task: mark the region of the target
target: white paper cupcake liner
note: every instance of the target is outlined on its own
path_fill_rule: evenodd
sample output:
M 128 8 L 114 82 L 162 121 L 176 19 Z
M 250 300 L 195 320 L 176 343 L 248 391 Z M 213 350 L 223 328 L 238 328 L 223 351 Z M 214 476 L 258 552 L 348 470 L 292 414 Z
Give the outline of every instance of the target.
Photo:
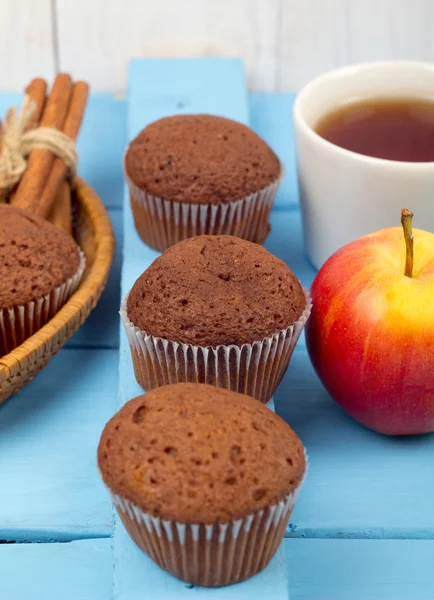
M 249 395 L 265 403 L 270 399 L 285 373 L 295 346 L 310 315 L 312 304 L 309 294 L 305 289 L 306 307 L 301 316 L 293 325 L 269 337 L 251 344 L 235 345 L 220 345 L 215 348 L 190 345 L 152 336 L 141 330 L 130 321 L 127 314 L 128 293 L 124 298 L 121 306 L 120 313 L 128 338 L 133 360 L 136 379 L 139 384 L 146 391 L 165 385 L 182 382 L 205 383 Z
M 42 327 L 54 316 L 78 288 L 85 268 L 86 262 L 85 255 L 79 247 L 80 262 L 78 270 L 74 275 L 47 295 L 23 305 L 19 305 L 8 309 L 0 309 L 0 357 L 10 352 L 39 330 Z
M 146 513 L 128 500 L 111 492 L 113 502 L 122 521 L 131 538 L 162 568 L 185 582 L 203 586 L 222 586 L 245 580 L 264 569 L 276 552 L 283 538 L 293 509 L 307 475 L 308 463 L 306 454 L 306 466 L 304 475 L 298 487 L 277 504 L 227 523 L 198 524 L 164 520 Z
M 193 204 L 170 201 L 150 194 L 135 185 L 127 173 L 124 164 L 124 173 L 129 189 L 132 210 L 136 229 L 143 242 L 149 246 L 159 251 L 163 251 L 181 240 L 199 235 L 230 235 L 242 238 L 252 242 L 263 243 L 269 232 L 269 215 L 279 186 L 284 176 L 283 165 L 277 180 L 265 188 L 242 199 L 216 205 L 212 204 Z

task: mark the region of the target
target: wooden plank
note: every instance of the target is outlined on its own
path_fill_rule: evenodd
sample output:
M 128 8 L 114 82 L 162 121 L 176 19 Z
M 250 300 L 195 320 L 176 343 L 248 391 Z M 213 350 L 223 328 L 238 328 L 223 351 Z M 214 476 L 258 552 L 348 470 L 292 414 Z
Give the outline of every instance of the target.
M 271 253 L 277 256 L 286 263 L 289 267 L 297 276 L 304 287 L 309 290 L 316 272 L 315 268 L 311 265 L 306 256 L 303 244 L 302 222 L 299 210 L 272 210 L 270 221 L 271 225 L 271 233 L 264 245 Z M 299 349 L 305 347 L 305 340 L 303 331 L 296 348 Z M 292 370 L 292 362 L 288 368 Z
M 432 575 L 434 526 L 429 501 L 434 495 L 434 484 L 429 476 L 433 452 L 431 436 L 406 440 L 385 438 L 372 433 L 348 419 L 324 392 L 309 363 L 301 341 L 276 396 L 277 411 L 297 430 L 308 448 L 311 464 L 310 474 L 293 517 L 292 535 L 300 538 L 285 540 L 289 569 L 289 590 L 292 599 L 359 600 L 363 598 L 429 600 L 434 597 Z M 9 485 L 0 487 L 0 538 L 41 540 L 58 539 L 111 534 L 111 509 L 95 468 L 95 449 L 102 426 L 115 409 L 116 352 L 64 351 L 20 395 L 0 408 L 0 478 Z M 107 600 L 111 597 L 110 540 L 88 540 L 83 546 L 72 544 L 0 544 L 1 596 L 13 600 L 36 599 Z M 278 211 L 272 215 L 272 233 L 265 246 L 284 260 L 295 271 L 305 286 L 309 284 L 315 272 L 304 257 L 299 211 Z M 116 535 L 116 598 L 150 597 L 142 579 L 149 559 L 136 549 L 118 525 Z M 250 103 L 258 115 L 261 105 L 265 116 L 255 125 L 270 143 L 281 144 L 281 152 L 285 154 L 285 138 L 271 135 L 273 123 L 286 122 L 287 107 L 284 101 L 270 98 L 270 110 L 266 99 L 253 98 Z M 130 211 L 125 210 L 126 246 L 132 250 L 131 268 L 124 272 L 124 285 L 129 286 L 156 255 L 135 240 Z M 125 382 L 120 391 L 121 402 L 141 392 L 132 375 L 130 353 L 124 342 L 120 355 Z M 403 537 L 430 538 L 422 541 L 299 539 L 306 537 Z M 200 594 L 203 590 L 173 587 L 173 579 L 163 574 L 166 589 L 182 593 Z M 0 94 L 0 108 L 14 104 L 13 96 Z M 152 564 L 151 582 L 160 582 L 161 571 Z M 114 150 L 122 155 L 120 136 L 113 137 Z M 91 167 L 89 176 L 101 174 L 99 160 Z M 92 552 L 86 549 L 101 542 L 107 550 Z M 278 582 L 256 585 L 262 593 Z M 23 572 L 38 572 L 39 579 L 22 577 Z M 61 548 L 75 548 L 79 549 L 63 554 Z M 118 323 L 117 314 L 110 313 L 113 323 Z M 95 178 L 103 184 L 103 175 Z M 220 599 L 220 590 L 212 591 Z
M 236 60 L 203 59 L 194 61 L 189 60 L 157 61 L 136 61 L 131 64 L 128 109 L 128 135 L 130 139 L 150 121 L 174 112 L 181 113 L 208 112 L 230 117 L 243 122 L 248 122 L 247 96 L 241 63 Z M 121 600 L 131 600 L 142 597 L 171 599 L 191 590 L 182 583 L 172 578 L 161 570 L 141 552 L 137 550 L 125 532 L 118 518 L 116 522 L 114 554 L 115 560 L 114 580 L 115 596 Z M 243 598 L 262 597 L 265 589 L 276 600 L 287 598 L 287 581 L 282 547 L 278 552 L 273 563 L 259 576 L 252 581 L 218 590 L 195 589 L 196 597 L 211 594 L 220 599 Z M 143 245 L 135 232 L 129 202 L 126 196 L 124 210 L 124 259 L 121 283 L 122 296 L 130 289 L 136 279 L 159 254 Z M 140 392 L 134 380 L 129 349 L 126 337 L 122 331 L 120 339 L 119 402 L 123 403 Z
M 373 0 L 359 0 L 348 5 L 348 23 L 351 33 L 349 52 L 351 62 L 383 59 L 422 60 L 432 61 L 434 56 L 434 44 L 431 33 L 434 25 L 434 12 L 432 2 L 428 0 L 384 0 L 380 2 Z M 376 18 L 371 18 L 374 13 Z
M 0 407 L 0 480 L 4 483 L 0 487 L 0 539 L 26 541 L 68 540 L 85 537 L 110 536 L 112 531 L 112 510 L 109 498 L 100 480 L 96 464 L 96 449 L 103 426 L 115 411 L 117 382 L 117 351 L 62 350 L 39 375 L 18 394 Z
M 289 593 L 292 600 L 432 600 L 434 587 L 434 542 L 420 541 L 322 540 L 284 540 L 289 576 Z M 1 593 L 6 600 L 112 600 L 112 564 L 111 539 L 77 541 L 66 544 L 30 544 L 0 545 Z M 159 577 L 165 577 L 166 591 L 165 599 L 198 598 L 204 593 L 213 600 L 226 600 L 226 589 L 203 590 L 183 586 L 160 571 L 153 571 L 153 579 L 145 595 L 140 592 L 140 575 L 148 566 L 149 561 L 134 545 L 127 543 L 126 552 L 131 562 L 131 570 L 125 574 L 124 588 L 129 592 L 122 597 L 130 600 L 157 599 L 153 591 L 159 583 Z M 250 581 L 250 599 L 255 600 L 264 598 L 265 576 L 285 566 L 274 562 L 270 569 Z M 233 586 L 232 591 L 236 594 L 238 586 Z
M 3 2 L 0 7 L 1 90 L 21 89 L 27 80 L 36 75 L 52 77 L 57 59 L 61 70 L 70 70 L 75 76 L 90 79 L 94 90 L 111 92 L 125 89 L 125 75 L 128 62 L 133 56 L 241 56 L 245 62 L 250 89 L 266 91 L 296 91 L 313 76 L 325 70 L 349 62 L 395 58 L 433 61 L 434 55 L 433 27 L 434 12 L 431 0 L 328 0 L 305 0 L 299 3 L 292 0 L 222 0 L 216 3 L 198 0 L 181 3 L 176 0 L 164 0 L 153 4 L 139 0 L 130 0 L 128 10 L 123 10 L 122 0 L 112 0 L 109 4 L 103 0 L 66 2 L 42 0 L 38 3 L 22 0 L 18 13 L 11 3 Z M 53 40 L 53 28 L 57 39 Z
M 297 207 L 299 203 L 296 171 L 293 124 L 292 113 L 295 94 L 279 94 L 251 93 L 249 97 L 250 125 L 273 149 L 279 157 L 285 167 L 285 178 L 281 185 L 272 209 L 292 209 Z
M 271 213 L 271 233 L 265 243 L 266 249 L 277 256 L 286 263 L 291 270 L 296 274 L 303 286 L 309 289 L 317 270 L 308 262 L 303 244 L 302 222 L 299 210 L 285 211 L 276 210 Z
M 434 541 L 393 540 L 285 540 L 285 547 L 288 563 L 289 595 L 292 600 L 432 600 L 434 596 Z
M 434 43 L 432 34 L 434 22 L 434 9 L 431 0 L 383 0 L 379 2 L 375 0 L 306 0 L 302 2 L 295 0 L 286 0 L 282 3 L 281 26 L 281 41 L 280 58 L 277 65 L 279 74 L 276 91 L 299 91 L 309 80 L 325 71 L 353 62 L 363 62 L 371 60 L 389 60 L 393 59 L 431 61 L 434 57 Z
M 6 600 L 112 600 L 112 558 L 111 539 L 98 539 L 96 540 L 86 540 L 64 543 L 0 545 L 1 599 Z
M 348 61 L 348 52 L 350 32 L 347 27 L 347 11 L 350 3 L 346 0 L 330 0 L 326 2 L 319 0 L 309 0 L 302 2 L 295 0 L 286 0 L 282 3 L 281 26 L 281 37 L 282 41 L 279 68 L 279 84 L 278 91 L 297 91 L 312 78 L 327 70 L 340 66 Z
M 31 79 L 37 76 L 52 78 L 55 70 L 55 63 L 52 14 L 52 0 L 40 0 L 36 3 L 32 0 L 20 0 L 19 6 L 14 2 L 0 2 L 0 71 L 1 75 L 0 90 L 22 90 Z
M 130 0 L 126 11 L 122 0 L 111 0 L 110 4 L 102 0 L 95 0 L 91 3 L 81 0 L 74 2 L 57 2 L 58 33 L 61 69 L 72 71 L 75 75 L 91 80 L 95 90 L 102 91 L 124 90 L 127 66 L 131 57 L 160 57 L 241 56 L 247 66 L 250 87 L 271 91 L 275 86 L 276 62 L 278 56 L 279 0 L 221 0 L 215 3 L 204 0 L 191 0 L 181 3 L 177 0 L 161 0 L 157 3 Z
M 128 101 L 128 135 L 131 140 L 144 126 L 161 117 L 176 114 L 208 113 L 232 118 L 241 122 L 248 122 L 247 94 L 245 90 L 246 81 L 242 62 L 238 59 L 206 58 L 202 59 L 165 59 L 135 60 L 130 64 L 129 75 L 129 99 L 134 95 L 134 101 Z M 194 71 L 194 78 L 185 75 Z
M 434 60 L 434 42 L 432 34 L 434 26 L 434 8 L 433 3 L 429 0 L 402 0 L 397 3 L 393 0 L 389 0 L 389 16 L 392 31 L 391 36 L 391 40 L 393 51 L 393 57 L 402 60 L 423 60 L 431 62 Z
M 380 2 L 373 0 L 356 1 L 348 6 L 347 21 L 351 36 L 348 52 L 350 61 L 357 62 L 393 58 L 393 25 L 394 15 L 401 3 L 394 0 L 384 0 Z M 411 37 L 410 45 L 417 45 L 417 40 Z M 408 30 L 405 26 L 406 36 L 402 35 L 403 28 L 400 33 L 401 38 L 407 38 Z M 371 18 L 374 13 L 376 18 Z M 404 4 L 409 1 L 404 0 Z
M 91 94 L 77 146 L 80 159 L 79 166 L 79 173 L 97 192 L 107 207 L 121 207 L 123 199 L 123 180 L 121 166 L 126 143 L 126 103 L 116 99 L 108 94 Z M 76 76 L 84 77 L 83 73 Z

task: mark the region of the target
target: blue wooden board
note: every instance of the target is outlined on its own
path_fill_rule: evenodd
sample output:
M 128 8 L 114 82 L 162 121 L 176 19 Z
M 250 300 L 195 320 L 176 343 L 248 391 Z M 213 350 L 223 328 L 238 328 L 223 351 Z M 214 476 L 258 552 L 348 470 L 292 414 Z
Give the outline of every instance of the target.
M 112 551 L 112 539 L 98 539 L 76 541 L 68 543 L 0 545 L 0 600 L 112 600 L 112 574 L 113 570 Z
M 294 540 L 284 540 L 287 565 L 274 561 L 270 570 L 287 568 L 289 599 L 297 600 L 434 600 L 434 547 L 432 542 L 408 540 Z M 0 599 L 6 600 L 116 600 L 116 591 L 113 587 L 113 562 L 112 539 L 77 541 L 70 543 L 0 545 Z M 153 600 L 154 579 L 145 595 L 141 591 L 141 575 L 148 565 L 148 560 L 136 547 L 129 544 L 127 550 L 131 567 L 130 571 L 121 575 L 125 580 L 122 588 L 127 592 L 123 597 L 129 600 Z M 173 581 L 169 578 L 166 582 L 165 595 L 158 598 L 194 600 L 198 598 L 198 589 L 185 587 L 174 595 Z M 251 600 L 271 597 L 263 589 L 263 574 L 250 581 Z M 225 591 L 209 590 L 209 600 L 226 600 Z M 159 573 L 153 573 L 158 579 Z M 238 586 L 233 586 L 234 593 Z
M 79 170 L 80 175 L 89 181 L 103 200 L 107 207 L 122 207 L 123 199 L 123 181 L 120 169 L 120 165 L 126 142 L 126 106 L 124 102 L 118 101 L 108 94 L 97 94 L 90 97 L 85 117 L 78 142 L 78 152 L 80 157 Z
M 139 244 L 128 209 L 122 225 L 121 199 L 124 189 L 119 163 L 127 140 L 147 122 L 134 124 L 134 113 L 129 110 L 127 135 L 126 104 L 102 94 L 91 99 L 80 143 L 81 173 L 96 188 L 109 208 L 118 241 L 115 267 L 101 303 L 81 331 L 36 380 L 0 409 L 0 540 L 57 542 L 80 538 L 102 537 L 69 543 L 0 544 L 0 600 L 98 600 L 150 598 L 150 589 L 164 591 L 159 597 L 206 596 L 221 598 L 258 594 L 295 599 L 324 600 L 399 599 L 434 600 L 434 478 L 432 474 L 434 435 L 406 440 L 383 438 L 354 423 L 329 399 L 312 370 L 301 338 L 287 374 L 275 396 L 277 410 L 297 430 L 308 448 L 311 464 L 310 474 L 293 516 L 284 549 L 268 570 L 250 583 L 214 591 L 187 588 L 160 571 L 132 544 L 118 524 L 116 532 L 116 555 L 112 548 L 112 508 L 95 466 L 95 451 L 102 426 L 118 405 L 140 392 L 132 374 L 130 355 L 122 333 L 119 359 L 122 384 L 117 400 L 118 300 L 123 227 L 127 233 L 125 244 L 128 265 L 123 274 L 123 289 L 127 291 L 135 279 L 158 254 Z M 284 260 L 308 287 L 315 273 L 304 257 L 296 188 L 291 116 L 292 95 L 251 94 L 247 104 L 241 65 L 235 62 L 231 68 L 222 113 L 250 123 L 274 147 L 285 163 L 287 175 L 272 216 L 272 233 L 265 246 Z M 190 88 L 180 60 L 173 74 L 173 61 L 151 61 L 136 114 L 149 120 L 168 113 L 206 111 L 206 103 L 189 99 L 189 89 L 197 95 L 214 85 L 213 71 L 222 77 L 228 61 L 206 60 L 197 67 L 196 86 Z M 20 100 L 19 95 L 0 94 L 0 111 Z M 131 68 L 140 76 L 141 62 Z M 219 112 L 215 93 L 212 112 Z
M 124 185 L 119 163 L 125 145 L 126 105 L 103 94 L 91 97 L 79 144 L 81 155 L 80 174 L 96 189 L 107 206 L 114 206 L 109 211 L 117 242 L 114 262 L 107 286 L 96 309 L 76 335 L 70 340 L 64 350 L 23 391 L 0 407 L 0 481 L 8 483 L 0 486 L 0 539 L 23 541 L 60 541 L 87 537 L 110 536 L 112 532 L 112 507 L 98 475 L 95 460 L 96 448 L 102 427 L 115 410 L 118 370 L 120 274 L 122 251 L 122 211 L 118 206 Z M 16 94 L 0 94 L 0 111 L 20 103 L 20 96 Z M 103 141 L 99 152 L 97 139 Z
M 243 63 L 238 59 L 205 58 L 201 59 L 161 59 L 135 60 L 130 64 L 128 80 L 128 123 L 127 134 L 130 141 L 144 126 L 161 117 L 176 114 L 208 113 L 226 117 L 242 122 L 248 122 L 248 98 Z
M 196 59 L 192 60 L 164 60 L 134 61 L 131 66 L 129 76 L 128 123 L 128 138 L 132 139 L 145 125 L 154 120 L 175 113 L 213 113 L 247 123 L 249 118 L 246 87 L 241 61 L 234 59 Z M 150 561 L 146 562 L 146 568 L 138 574 L 131 567 L 130 549 L 133 544 L 126 536 L 121 523 L 118 519 L 115 531 L 115 561 L 114 582 L 116 594 L 119 599 L 141 597 L 152 586 L 153 598 L 159 598 L 168 593 L 169 598 L 179 595 L 185 588 L 184 584 L 168 576 Z M 124 210 L 124 255 L 121 286 L 122 295 L 128 292 L 136 279 L 158 255 L 141 242 L 135 230 L 126 192 Z M 132 382 L 132 368 L 126 336 L 122 331 L 120 341 L 119 399 L 122 404 L 139 392 L 137 384 Z M 265 588 L 277 599 L 287 597 L 287 581 L 285 569 L 275 567 L 284 563 L 283 547 L 278 552 L 274 562 L 261 577 Z M 230 600 L 236 596 L 250 598 L 254 587 L 250 581 L 236 586 L 219 591 L 219 597 Z M 131 595 L 128 583 L 133 572 L 135 572 L 134 589 L 136 595 Z M 209 590 L 202 590 L 200 596 L 208 596 Z M 178 95 L 172 94 L 175 88 Z
M 434 543 L 430 541 L 400 540 L 300 540 L 285 540 L 290 600 L 434 600 Z
M 277 154 L 285 166 L 285 178 L 281 185 L 273 206 L 273 210 L 297 208 L 299 202 L 296 175 L 295 150 L 293 142 L 293 127 L 292 112 L 294 99 L 294 95 L 282 94 L 250 93 L 249 99 L 250 125 L 258 134 L 266 140 Z
M 117 381 L 117 352 L 113 350 L 71 350 L 61 351 L 41 374 L 21 392 L 0 406 L 0 518 L 0 539 L 26 541 L 68 540 L 76 538 L 110 536 L 112 531 L 112 508 L 97 472 L 96 463 L 96 450 L 99 436 L 105 423 L 115 410 Z

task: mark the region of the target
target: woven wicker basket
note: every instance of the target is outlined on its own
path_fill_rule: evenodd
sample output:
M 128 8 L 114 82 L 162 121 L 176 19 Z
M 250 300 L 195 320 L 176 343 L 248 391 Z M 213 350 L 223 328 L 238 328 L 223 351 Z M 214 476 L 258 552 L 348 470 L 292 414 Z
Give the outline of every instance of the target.
M 0 403 L 16 392 L 37 374 L 81 326 L 97 303 L 106 284 L 113 257 L 115 243 L 112 229 L 108 215 L 99 197 L 84 181 L 78 179 L 76 183 L 76 197 L 74 221 L 74 237 L 86 255 L 86 270 L 79 288 L 76 292 L 55 316 L 43 327 L 21 345 L 5 356 L 0 358 Z

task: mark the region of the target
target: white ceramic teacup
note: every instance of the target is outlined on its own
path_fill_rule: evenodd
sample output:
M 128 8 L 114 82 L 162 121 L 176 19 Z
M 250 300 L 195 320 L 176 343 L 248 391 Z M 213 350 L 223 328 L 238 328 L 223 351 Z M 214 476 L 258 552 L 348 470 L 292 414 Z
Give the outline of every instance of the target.
M 405 206 L 415 214 L 414 226 L 434 232 L 434 162 L 420 163 L 401 162 L 369 157 L 338 147 L 319 136 L 314 129 L 320 118 L 343 104 L 368 98 L 383 97 L 421 97 L 434 100 L 434 64 L 406 61 L 388 61 L 367 63 L 346 67 L 326 73 L 307 84 L 297 96 L 294 107 L 294 123 L 295 127 L 298 175 L 305 241 L 309 258 L 317 269 L 341 246 L 359 237 L 382 228 L 400 225 L 400 209 Z

